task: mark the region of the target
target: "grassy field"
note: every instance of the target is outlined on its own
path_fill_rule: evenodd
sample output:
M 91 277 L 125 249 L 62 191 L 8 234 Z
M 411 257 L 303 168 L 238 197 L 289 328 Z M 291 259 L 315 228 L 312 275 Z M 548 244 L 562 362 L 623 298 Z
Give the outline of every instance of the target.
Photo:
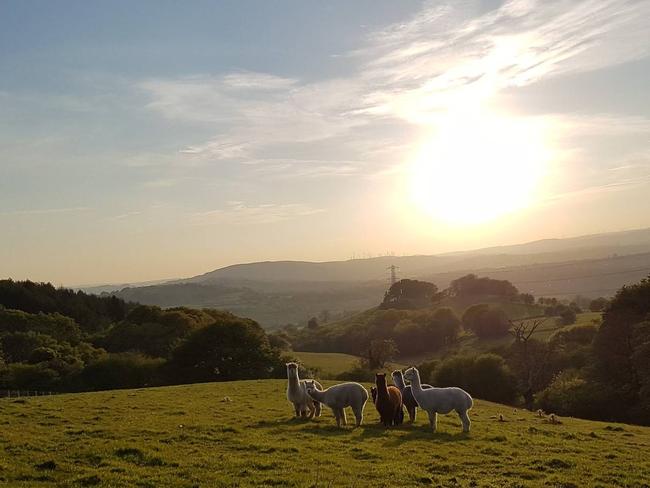
M 486 339 L 478 339 L 473 333 L 465 332 L 459 336 L 457 343 L 448 348 L 444 348 L 439 350 L 410 357 L 401 357 L 400 362 L 408 364 L 418 364 L 424 361 L 432 359 L 441 358 L 451 354 L 473 354 L 486 352 L 492 349 L 509 345 L 513 341 L 513 337 L 509 334 L 501 337 Z M 544 320 L 543 324 L 537 328 L 532 338 L 542 341 L 548 341 L 553 334 L 562 329 L 579 325 L 593 324 L 595 320 L 599 325 L 601 318 L 601 312 L 586 312 L 577 315 L 577 319 L 575 324 L 565 325 L 558 323 L 558 317 L 553 317 L 534 319 L 528 319 L 529 321 L 536 320 Z
M 609 486 L 648 487 L 650 482 L 650 428 L 563 418 L 557 425 L 532 413 L 478 400 L 472 412 L 472 433 L 460 434 L 460 423 L 454 415 L 442 416 L 437 435 L 430 432 L 422 415 L 415 424 L 387 430 L 377 424 L 379 418 L 372 404 L 366 406 L 365 425 L 358 429 L 336 429 L 331 411 L 312 421 L 291 419 L 291 408 L 284 397 L 285 381 L 265 380 L 92 393 L 37 398 L 0 400 L 0 482 L 8 486 L 130 486 L 149 487 L 172 486 L 279 486 L 330 487 L 347 486 L 562 487 Z
M 349 370 L 357 365 L 359 357 L 357 356 L 341 353 L 296 352 L 289 353 L 295 357 L 309 369 L 317 368 L 320 377 L 327 378 L 334 378 L 339 374 Z M 396 363 L 390 363 L 386 368 L 391 370 L 401 368 L 404 366 Z

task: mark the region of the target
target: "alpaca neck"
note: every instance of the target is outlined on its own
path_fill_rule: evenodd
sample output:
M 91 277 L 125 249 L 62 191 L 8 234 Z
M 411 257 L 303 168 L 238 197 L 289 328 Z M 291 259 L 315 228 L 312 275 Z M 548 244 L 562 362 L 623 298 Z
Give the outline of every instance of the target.
M 387 386 L 385 382 L 380 382 L 382 383 L 376 383 L 377 389 L 377 398 L 380 399 L 384 400 L 389 398 Z
M 405 389 L 405 385 L 404 380 L 402 375 L 398 374 L 397 374 L 393 376 L 393 381 L 400 391 L 402 391 Z
M 325 395 L 325 393 L 326 389 L 321 391 L 314 388 L 309 394 L 313 399 L 318 401 L 322 403 Z
M 300 381 L 298 376 L 296 373 L 296 376 L 290 376 L 288 380 L 289 380 L 289 388 L 293 389 L 297 389 L 299 387 L 300 383 Z
M 414 371 L 413 379 L 411 381 L 411 388 L 413 392 L 414 396 L 417 391 L 418 393 L 422 391 L 420 378 L 419 373 L 420 372 Z

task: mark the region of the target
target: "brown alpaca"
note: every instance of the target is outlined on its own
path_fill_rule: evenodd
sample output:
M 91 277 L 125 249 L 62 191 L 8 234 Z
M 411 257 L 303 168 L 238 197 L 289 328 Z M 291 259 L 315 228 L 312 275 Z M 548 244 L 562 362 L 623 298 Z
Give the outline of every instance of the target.
M 386 375 L 382 373 L 376 373 L 376 387 L 377 391 L 375 405 L 380 417 L 382 423 L 387 427 L 391 425 L 398 425 L 402 423 L 403 419 L 402 398 L 401 393 L 397 387 L 393 386 L 387 386 L 386 379 Z

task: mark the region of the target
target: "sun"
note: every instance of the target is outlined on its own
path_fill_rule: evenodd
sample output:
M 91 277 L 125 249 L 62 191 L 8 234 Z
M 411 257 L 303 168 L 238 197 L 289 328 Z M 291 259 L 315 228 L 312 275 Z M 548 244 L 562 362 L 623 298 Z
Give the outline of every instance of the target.
M 430 216 L 454 225 L 463 225 L 484 223 L 527 207 L 535 200 L 537 191 L 544 174 L 549 151 L 544 143 L 543 128 L 533 121 L 488 115 L 474 114 L 470 116 L 466 115 L 448 119 L 428 140 L 422 144 L 409 169 L 410 195 L 416 207 Z

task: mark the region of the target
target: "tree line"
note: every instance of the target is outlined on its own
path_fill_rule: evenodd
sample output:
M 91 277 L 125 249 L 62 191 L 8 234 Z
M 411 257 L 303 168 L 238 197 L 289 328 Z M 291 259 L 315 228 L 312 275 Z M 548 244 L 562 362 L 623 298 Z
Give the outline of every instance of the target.
M 250 378 L 263 378 L 284 375 L 284 362 L 279 348 L 271 344 L 265 331 L 255 322 L 223 311 L 208 309 L 198 310 L 182 307 L 168 309 L 125 302 L 115 297 L 100 297 L 53 286 L 48 283 L 2 280 L 0 284 L 0 389 L 25 389 L 47 391 L 83 391 Z

